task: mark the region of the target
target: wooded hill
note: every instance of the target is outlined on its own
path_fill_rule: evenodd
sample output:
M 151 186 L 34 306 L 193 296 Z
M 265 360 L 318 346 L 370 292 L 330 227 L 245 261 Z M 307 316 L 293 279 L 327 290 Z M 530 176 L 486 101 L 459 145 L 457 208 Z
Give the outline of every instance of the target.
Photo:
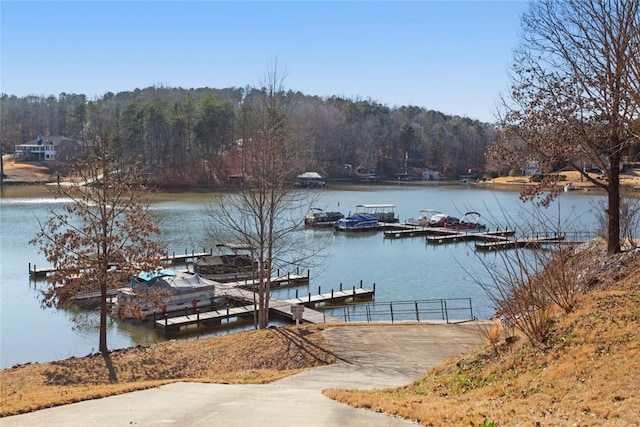
M 132 156 L 144 158 L 158 185 L 223 185 L 229 176 L 242 174 L 242 144 L 252 138 L 252 116 L 248 101 L 262 93 L 259 88 L 193 89 L 149 87 L 115 94 L 110 92 L 91 101 L 84 95 L 62 93 L 58 97 L 2 95 L 0 120 L 3 153 L 12 153 L 15 145 L 34 140 L 39 133 L 48 136 L 60 135 L 79 140 L 87 140 L 86 129 L 97 122 L 108 123 L 112 132 L 111 137 L 122 159 Z M 349 178 L 361 173 L 371 173 L 383 178 L 402 173 L 418 176 L 424 170 L 436 170 L 444 177 L 457 179 L 461 174 L 485 172 L 486 166 L 485 153 L 487 144 L 495 138 L 493 125 L 468 118 L 449 115 L 415 106 L 389 107 L 370 100 L 348 99 L 335 96 L 323 98 L 290 91 L 285 93 L 287 129 L 298 141 L 297 148 L 303 152 L 296 173 L 316 171 L 328 178 Z

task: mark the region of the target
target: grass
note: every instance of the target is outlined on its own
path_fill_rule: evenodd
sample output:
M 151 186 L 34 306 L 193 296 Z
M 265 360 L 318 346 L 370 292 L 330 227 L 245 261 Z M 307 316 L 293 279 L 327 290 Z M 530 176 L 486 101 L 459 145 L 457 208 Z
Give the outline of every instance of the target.
M 175 381 L 192 381 L 237 384 L 253 384 L 266 383 L 314 367 L 334 363 L 336 359 L 330 351 L 319 326 L 255 330 L 222 336 L 187 340 L 176 340 L 122 350 L 112 351 L 107 360 L 100 354 L 48 363 L 37 363 L 22 365 L 0 371 L 0 416 L 6 416 L 69 403 L 153 387 Z M 118 382 L 114 384 L 109 383 L 109 363 L 118 377 Z
M 534 347 L 524 338 L 514 341 L 489 344 L 450 360 L 426 374 L 417 382 L 397 389 L 366 391 L 344 390 L 326 390 L 326 395 L 343 403 L 405 417 L 430 426 L 459 425 L 523 425 L 638 426 L 640 418 L 640 400 L 637 375 L 640 365 L 640 250 L 607 258 L 602 254 L 592 260 L 593 276 L 597 285 L 579 299 L 578 308 L 566 315 L 560 308 L 554 312 L 553 323 L 544 348 Z
M 559 308 L 552 313 L 552 324 L 543 346 L 533 346 L 524 338 L 500 336 L 498 330 L 486 329 L 487 344 L 449 360 L 428 372 L 416 382 L 399 388 L 368 391 L 327 389 L 326 396 L 353 406 L 396 415 L 430 426 L 514 426 L 518 425 L 565 426 L 638 426 L 640 418 L 640 400 L 637 373 L 640 367 L 640 249 L 609 257 L 600 252 L 590 262 L 591 289 L 579 298 L 576 308 L 567 314 Z M 174 341 L 112 352 L 110 358 L 120 382 L 109 385 L 105 359 L 100 355 L 69 359 L 51 363 L 29 364 L 0 371 L 2 416 L 149 387 L 173 381 L 201 381 L 223 383 L 265 383 L 302 370 L 332 363 L 336 360 L 322 334 L 323 327 L 309 326 L 300 329 L 284 328 L 245 332 L 212 338 Z

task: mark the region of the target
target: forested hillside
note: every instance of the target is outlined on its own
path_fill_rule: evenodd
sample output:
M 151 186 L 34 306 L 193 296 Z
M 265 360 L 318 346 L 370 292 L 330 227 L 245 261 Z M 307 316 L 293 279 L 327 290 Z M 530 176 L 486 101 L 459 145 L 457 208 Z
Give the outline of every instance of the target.
M 120 157 L 140 156 L 144 158 L 158 185 L 223 185 L 230 175 L 243 174 L 243 143 L 252 141 L 256 117 L 266 117 L 252 112 L 250 100 L 263 94 L 262 90 L 253 88 L 193 89 L 151 87 L 116 94 L 112 93 L 90 100 L 84 95 L 62 93 L 58 96 L 37 96 L 19 97 L 3 94 L 1 98 L 1 128 L 3 153 L 11 153 L 16 145 L 35 139 L 37 135 L 60 135 L 84 141 L 89 138 L 85 129 L 100 124 L 111 129 L 111 138 Z M 423 170 L 436 170 L 444 177 L 455 178 L 470 171 L 482 174 L 486 169 L 485 148 L 495 135 L 492 125 L 467 118 L 447 115 L 415 106 L 389 107 L 370 100 L 356 100 L 337 97 L 322 98 L 291 91 L 283 94 L 287 104 L 286 125 L 288 134 L 296 139 L 301 160 L 295 173 L 314 170 L 329 178 L 348 178 L 364 172 L 386 177 L 406 172 L 417 175 Z

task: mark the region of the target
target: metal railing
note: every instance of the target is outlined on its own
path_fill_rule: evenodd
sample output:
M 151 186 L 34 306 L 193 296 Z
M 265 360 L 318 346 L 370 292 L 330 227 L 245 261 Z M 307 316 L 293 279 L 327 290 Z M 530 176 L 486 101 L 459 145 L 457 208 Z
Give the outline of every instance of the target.
M 323 310 L 326 315 L 339 318 L 346 322 L 382 322 L 433 321 L 452 323 L 474 320 L 471 298 L 452 298 L 448 299 L 420 300 L 360 303 L 352 303 Z

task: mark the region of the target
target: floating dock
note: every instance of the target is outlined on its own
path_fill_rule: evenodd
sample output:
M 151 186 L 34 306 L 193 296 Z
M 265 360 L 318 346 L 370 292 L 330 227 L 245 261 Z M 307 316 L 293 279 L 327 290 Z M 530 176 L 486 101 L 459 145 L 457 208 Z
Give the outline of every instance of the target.
M 219 294 L 244 302 L 243 306 L 229 307 L 216 310 L 200 311 L 196 309 L 190 314 L 173 317 L 166 316 L 158 320 L 154 319 L 154 327 L 161 330 L 166 334 L 176 334 L 193 327 L 221 325 L 223 321 L 237 318 L 244 319 L 253 319 L 255 308 L 253 302 L 254 292 L 232 286 L 227 283 L 220 288 Z M 343 323 L 342 319 L 326 316 L 323 312 L 312 309 L 317 305 L 322 304 L 342 303 L 364 299 L 372 300 L 375 294 L 375 284 L 373 290 L 364 289 L 361 284 L 360 288 L 355 286 L 349 290 L 342 290 L 316 295 L 309 294 L 308 297 L 283 300 L 270 299 L 269 308 L 272 315 L 289 320 L 295 319 L 292 307 L 304 306 L 300 320 L 310 323 Z
M 185 254 L 175 254 L 175 252 L 162 258 L 162 260 L 173 264 L 186 264 L 184 263 L 192 262 L 201 257 L 211 255 L 212 251 L 206 252 L 208 251 L 197 252 L 193 251 L 189 252 L 185 250 Z M 56 272 L 56 267 L 51 267 L 39 268 L 34 264 L 29 263 L 28 268 L 30 277 L 35 278 L 45 278 Z M 111 264 L 111 266 L 118 266 L 115 264 Z
M 503 230 L 497 230 L 493 231 L 487 230 L 482 231 L 478 230 L 468 231 L 470 230 L 459 230 L 442 227 L 436 227 L 416 226 L 408 224 L 396 224 L 387 228 L 384 232 L 384 237 L 395 239 L 400 238 L 423 237 L 432 237 L 436 238 L 446 237 L 451 241 L 458 241 L 466 238 L 468 240 L 480 238 L 484 236 L 506 236 L 515 234 L 515 231 L 507 229 Z

